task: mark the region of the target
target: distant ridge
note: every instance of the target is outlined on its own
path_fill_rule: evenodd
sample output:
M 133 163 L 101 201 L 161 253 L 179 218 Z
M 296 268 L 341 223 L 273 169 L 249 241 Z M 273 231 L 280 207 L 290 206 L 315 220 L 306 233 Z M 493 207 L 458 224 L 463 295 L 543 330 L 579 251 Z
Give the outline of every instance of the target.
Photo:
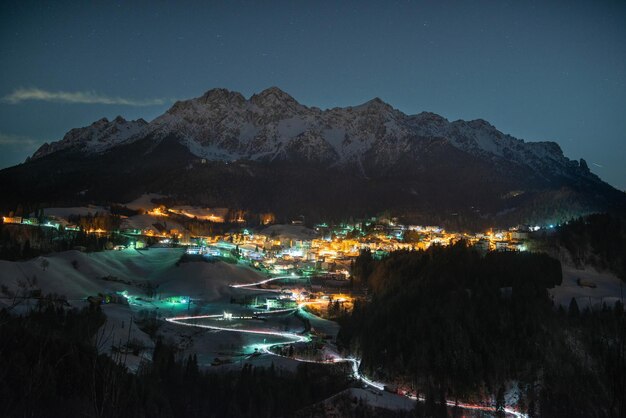
M 185 202 L 238 208 L 251 211 L 268 210 L 286 215 L 309 213 L 312 217 L 363 215 L 386 210 L 406 216 L 465 223 L 558 221 L 569 216 L 624 207 L 625 196 L 591 173 L 584 160 L 576 161 L 566 158 L 556 142 L 525 142 L 503 133 L 485 120 L 451 121 L 433 113 L 406 115 L 377 97 L 358 106 L 324 110 L 303 105 L 277 87 L 271 87 L 247 99 L 239 93 L 223 89 L 213 89 L 196 98 L 177 102 L 163 114 L 150 122 L 142 120 L 128 121 L 120 116 L 112 120 L 100 119 L 88 127 L 72 129 L 59 141 L 43 145 L 25 164 L 1 171 L 0 180 L 8 181 L 7 206 L 23 200 L 38 204 L 42 201 L 75 199 L 106 200 L 129 198 L 147 192 L 164 193 Z M 13 176 L 27 168 L 29 172 L 17 180 Z M 53 172 L 50 178 L 36 179 Z

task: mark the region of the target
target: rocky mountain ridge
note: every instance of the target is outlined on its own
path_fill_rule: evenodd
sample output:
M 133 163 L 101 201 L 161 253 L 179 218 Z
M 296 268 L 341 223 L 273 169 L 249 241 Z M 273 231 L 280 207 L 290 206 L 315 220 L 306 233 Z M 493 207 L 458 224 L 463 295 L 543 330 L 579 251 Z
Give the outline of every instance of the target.
M 497 130 L 493 125 L 481 119 L 469 121 L 458 120 L 453 122 L 433 113 L 425 112 L 415 115 L 407 115 L 377 98 L 357 106 L 324 110 L 299 104 L 293 97 L 273 86 L 247 99 L 239 93 L 223 89 L 211 89 L 198 98 L 177 102 L 166 112 L 149 123 L 143 120 L 127 121 L 120 116 L 111 121 L 103 118 L 84 128 L 72 129 L 59 141 L 43 145 L 31 158 L 36 159 L 61 150 L 74 149 L 87 154 L 101 153 L 117 146 L 150 137 L 154 143 L 174 135 L 193 155 L 210 160 L 299 161 L 318 163 L 330 166 L 349 164 L 389 167 L 408 155 L 418 160 L 425 139 L 439 138 L 466 153 L 486 159 L 527 166 L 540 176 L 592 176 L 586 165 L 566 158 L 555 142 L 525 142 Z
M 405 217 L 410 222 L 450 225 L 456 229 L 514 225 L 520 223 L 555 223 L 588 213 L 626 210 L 626 195 L 610 186 L 589 171 L 586 162 L 567 159 L 555 142 L 526 142 L 503 133 L 484 120 L 451 121 L 429 111 L 409 116 L 377 98 L 357 106 L 324 110 L 305 106 L 278 88 L 269 88 L 247 99 L 239 93 L 223 89 L 212 89 L 199 97 L 174 103 L 165 113 L 151 121 L 127 121 L 120 117 L 100 120 L 87 127 L 70 130 L 62 140 L 42 146 L 26 163 L 0 170 L 0 187 L 3 191 L 2 209 L 72 206 L 85 203 L 103 204 L 129 201 L 145 193 L 160 193 L 178 204 L 229 208 L 244 213 L 272 213 L 284 221 L 304 214 L 309 221 L 370 216 L 383 212 Z

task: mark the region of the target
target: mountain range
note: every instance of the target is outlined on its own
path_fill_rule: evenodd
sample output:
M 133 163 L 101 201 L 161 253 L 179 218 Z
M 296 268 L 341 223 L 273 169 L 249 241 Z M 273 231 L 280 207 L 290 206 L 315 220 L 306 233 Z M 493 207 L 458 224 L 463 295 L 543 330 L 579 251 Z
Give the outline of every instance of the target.
M 272 212 L 285 219 L 300 215 L 313 219 L 375 215 L 384 212 L 422 222 L 454 223 L 461 226 L 478 226 L 484 224 L 558 222 L 585 213 L 625 209 L 626 196 L 591 173 L 584 160 L 569 160 L 556 142 L 526 142 L 503 133 L 485 120 L 450 121 L 431 112 L 407 115 L 377 98 L 357 106 L 324 110 L 304 105 L 274 86 L 248 98 L 227 89 L 213 89 L 196 98 L 177 102 L 156 120 L 101 119 L 86 127 L 71 129 L 61 140 L 43 145 L 25 163 L 0 171 L 6 206 L 21 204 L 31 206 L 69 204 L 79 202 L 121 202 L 147 192 L 159 192 L 177 202 L 212 207 L 226 207 L 251 213 Z

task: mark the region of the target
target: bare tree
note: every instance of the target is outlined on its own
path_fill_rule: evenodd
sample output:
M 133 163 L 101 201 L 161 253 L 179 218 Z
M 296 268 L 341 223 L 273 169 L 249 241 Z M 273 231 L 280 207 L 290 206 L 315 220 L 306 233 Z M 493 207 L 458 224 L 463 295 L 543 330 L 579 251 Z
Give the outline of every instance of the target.
M 1 285 L 0 288 L 1 298 L 10 301 L 6 310 L 9 312 L 26 301 L 33 299 L 37 299 L 41 297 L 41 291 L 37 285 L 37 277 L 32 275 L 32 279 L 26 276 L 24 279 L 16 279 L 15 291 L 5 285 Z

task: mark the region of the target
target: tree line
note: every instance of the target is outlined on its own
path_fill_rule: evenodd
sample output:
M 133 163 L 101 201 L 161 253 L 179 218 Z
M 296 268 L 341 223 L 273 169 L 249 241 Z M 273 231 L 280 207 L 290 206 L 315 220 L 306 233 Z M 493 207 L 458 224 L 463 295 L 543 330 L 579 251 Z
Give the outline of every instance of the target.
M 212 372 L 202 370 L 195 355 L 183 357 L 172 347 L 160 340 L 156 342 L 151 362 L 144 362 L 137 373 L 132 373 L 122 364 L 106 354 L 98 353 L 94 343 L 98 330 L 104 323 L 105 317 L 98 307 L 86 308 L 81 311 L 64 308 L 53 299 L 42 298 L 36 309 L 24 316 L 13 316 L 5 310 L 0 311 L 0 415 L 5 417 L 40 416 L 193 417 L 264 417 L 287 416 L 303 407 L 323 399 L 347 387 L 351 383 L 346 372 L 337 367 L 302 363 L 294 373 L 273 367 L 262 368 L 245 365 L 239 370 Z
M 397 251 L 380 260 L 375 260 L 368 251 L 363 251 L 354 264 L 355 279 L 367 285 L 371 292 L 371 301 L 355 303 L 353 312 L 342 318 L 338 342 L 346 350 L 361 356 L 363 372 L 379 380 L 407 386 L 426 396 L 427 402 L 418 406 L 417 416 L 444 416 L 445 408 L 438 408 L 443 399 L 502 401 L 507 384 L 518 381 L 522 397 L 520 405 L 533 416 L 599 417 L 624 415 L 625 329 L 623 305 L 605 306 L 599 311 L 567 309 L 554 305 L 548 289 L 562 283 L 560 262 L 544 254 L 495 252 L 482 256 L 462 241 L 450 247 L 433 247 L 425 251 Z
M 566 250 L 574 264 L 579 267 L 590 265 L 600 270 L 609 270 L 626 282 L 626 217 L 613 214 L 594 214 L 584 217 L 579 217 L 556 227 L 555 233 L 538 236 L 535 243 L 541 249 L 551 252 L 557 253 L 561 248 Z

